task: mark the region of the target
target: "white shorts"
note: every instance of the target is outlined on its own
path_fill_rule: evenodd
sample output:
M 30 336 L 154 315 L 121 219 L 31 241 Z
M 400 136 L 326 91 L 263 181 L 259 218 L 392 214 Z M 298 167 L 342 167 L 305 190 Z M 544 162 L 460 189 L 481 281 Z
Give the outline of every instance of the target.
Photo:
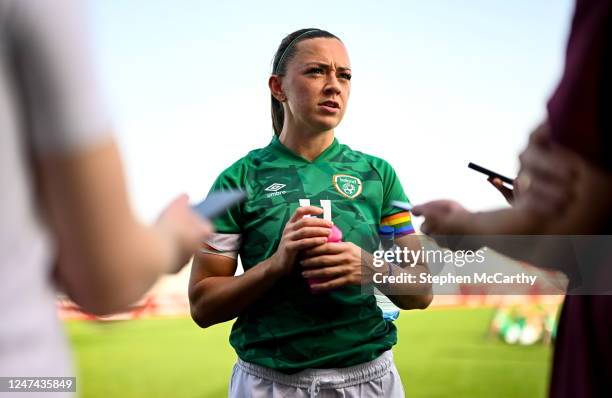
M 393 360 L 393 355 L 391 349 L 373 360 L 359 365 L 343 368 L 319 369 L 307 369 L 294 374 L 288 375 L 272 369 L 239 360 L 234 367 L 230 383 L 229 398 L 279 398 L 284 397 L 293 398 L 328 397 L 361 398 L 377 397 L 404 398 L 404 392 L 400 377 Z

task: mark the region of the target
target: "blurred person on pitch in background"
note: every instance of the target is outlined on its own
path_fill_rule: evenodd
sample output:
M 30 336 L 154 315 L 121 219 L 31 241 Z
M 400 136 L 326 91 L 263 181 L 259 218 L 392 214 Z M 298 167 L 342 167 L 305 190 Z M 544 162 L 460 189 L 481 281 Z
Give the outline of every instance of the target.
M 167 207 L 153 226 L 147 226 L 138 221 L 129 206 L 122 167 L 106 109 L 100 98 L 90 63 L 82 0 L 0 0 L 0 187 L 0 318 L 0 377 L 30 377 L 73 376 L 73 371 L 66 339 L 56 313 L 55 288 L 59 285 L 72 300 L 89 312 L 103 314 L 124 310 L 143 295 L 161 275 L 179 270 L 213 229 L 190 210 L 186 196 L 180 196 Z
M 512 208 L 497 211 L 472 213 L 453 201 L 434 201 L 414 208 L 414 214 L 426 216 L 422 231 L 434 235 L 487 235 L 502 234 L 525 235 L 610 235 L 612 231 L 612 0 L 577 0 L 567 49 L 563 76 L 548 104 L 548 119 L 531 135 L 528 145 L 520 157 L 520 171 L 515 183 Z M 589 280 L 602 294 L 567 295 L 563 306 L 558 327 L 549 392 L 552 398 L 612 397 L 612 302 L 610 276 L 612 269 L 612 257 L 607 249 L 596 261 L 588 263 L 589 269 L 580 270 L 589 276 Z M 562 261 L 554 250 L 539 250 L 536 265 L 555 267 L 557 261 Z M 523 255 L 506 246 L 507 253 L 515 257 Z M 500 187 L 500 181 L 493 181 L 496 186 Z M 563 269 L 571 275 L 572 269 Z M 586 260 L 578 257 L 577 262 Z M 509 192 L 502 189 L 507 197 Z
M 230 397 L 307 397 L 320 396 L 365 397 L 404 397 L 404 391 L 391 351 L 397 340 L 396 327 L 377 306 L 375 297 L 361 289 L 372 280 L 372 254 L 379 246 L 378 232 L 380 225 L 389 226 L 398 245 L 409 245 L 414 232 L 409 214 L 392 206 L 392 200 L 408 201 L 394 169 L 384 160 L 352 149 L 338 142 L 334 134 L 345 113 L 350 93 L 352 73 L 347 51 L 342 41 L 329 32 L 318 29 L 303 29 L 292 33 L 283 39 L 275 55 L 269 83 L 272 99 L 273 138 L 268 146 L 251 152 L 224 171 L 214 184 L 212 190 L 242 187 L 248 194 L 248 201 L 214 220 L 217 232 L 194 258 L 189 289 L 192 316 L 198 325 L 205 327 L 236 318 L 229 340 L 239 357 L 230 382 Z M 385 292 L 396 305 L 404 309 L 426 308 L 432 299 L 431 286 L 395 284 Z M 428 267 L 422 263 L 409 270 L 387 263 L 380 270 L 385 273 L 424 272 Z M 235 277 L 239 253 L 245 273 Z M 341 240 L 335 227 L 344 232 Z

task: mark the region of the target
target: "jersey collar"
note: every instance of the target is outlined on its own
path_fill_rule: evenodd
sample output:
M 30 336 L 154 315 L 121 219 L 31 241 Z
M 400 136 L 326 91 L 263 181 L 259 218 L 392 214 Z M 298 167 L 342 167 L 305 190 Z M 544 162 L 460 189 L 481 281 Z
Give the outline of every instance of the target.
M 274 135 L 270 144 L 271 149 L 283 156 L 291 158 L 299 161 L 305 163 L 318 163 L 326 160 L 332 157 L 337 153 L 340 148 L 340 144 L 335 136 L 333 141 L 320 155 L 315 158 L 312 162 L 302 157 L 291 150 L 281 143 L 278 136 Z

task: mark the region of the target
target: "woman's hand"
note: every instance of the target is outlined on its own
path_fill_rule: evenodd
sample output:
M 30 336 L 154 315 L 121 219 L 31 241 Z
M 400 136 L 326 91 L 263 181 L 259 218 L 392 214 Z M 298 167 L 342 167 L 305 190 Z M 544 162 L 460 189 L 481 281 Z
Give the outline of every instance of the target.
M 198 253 L 195 257 L 189 284 L 189 295 L 192 318 L 202 327 L 206 327 L 233 319 L 262 297 L 269 293 L 269 289 L 282 277 L 290 273 L 303 250 L 325 243 L 331 228 L 331 222 L 315 217 L 304 217 L 310 215 L 320 215 L 323 211 L 320 207 L 299 207 L 286 224 L 277 251 L 271 256 L 246 270 L 239 276 L 234 276 L 237 265 L 236 259 L 208 253 Z
M 304 270 L 302 274 L 305 278 L 323 280 L 310 286 L 313 291 L 325 291 L 330 290 L 347 285 L 360 285 L 372 280 L 372 275 L 374 271 L 365 265 L 372 263 L 367 261 L 362 262 L 362 249 L 351 242 L 330 242 L 310 249 L 304 253 L 304 260 L 300 261 Z
M 513 189 L 506 187 L 499 178 L 490 177 L 488 181 L 501 193 L 509 204 L 514 206 L 522 195 L 526 196 L 519 201 L 520 205 L 528 208 L 542 215 L 553 215 L 561 211 L 570 203 L 574 193 L 574 183 L 576 172 L 576 156 L 566 149 L 551 141 L 548 124 L 543 122 L 531 134 L 527 146 L 519 156 L 520 164 L 519 174 L 514 183 Z
M 414 207 L 411 213 L 416 216 L 422 216 L 426 218 L 421 227 L 421 231 L 426 234 L 431 235 L 442 235 L 465 234 L 470 234 L 470 228 L 473 224 L 469 221 L 473 214 L 468 211 L 461 205 L 457 202 L 450 200 L 437 200 L 420 205 Z
M 490 177 L 486 180 L 494 187 L 499 191 L 508 203 L 508 204 L 513 205 L 514 199 L 514 190 L 505 186 L 500 178 L 494 177 Z
M 191 257 L 198 249 L 201 243 L 212 234 L 213 228 L 209 222 L 199 217 L 190 207 L 187 195 L 181 195 L 172 201 L 163 211 L 159 217 L 155 225 L 158 229 L 169 242 L 173 253 L 173 260 L 167 272 L 178 272 L 188 262 Z
M 297 209 L 285 226 L 278 248 L 274 255 L 270 259 L 270 270 L 281 275 L 286 275 L 291 272 L 298 256 L 299 252 L 310 249 L 316 246 L 321 245 L 327 242 L 327 237 L 331 230 L 332 222 L 316 217 L 304 217 L 309 215 L 314 216 L 323 214 L 323 209 L 315 206 L 305 206 Z
M 513 191 L 503 187 L 502 194 L 509 200 L 511 194 L 514 210 L 507 212 L 502 211 L 481 213 L 470 213 L 456 202 L 448 200 L 438 200 L 414 207 L 412 213 L 416 216 L 424 216 L 426 220 L 421 227 L 422 232 L 432 235 L 460 235 L 519 232 L 524 231 L 533 231 L 534 225 L 542 224 L 559 217 L 560 213 L 565 211 L 575 196 L 579 186 L 576 175 L 582 163 L 578 156 L 550 140 L 548 126 L 544 123 L 531 134 L 528 145 L 519 157 L 521 165 L 519 175 L 515 180 Z M 490 182 L 499 189 L 502 182 L 493 178 Z
M 556 216 L 570 204 L 575 195 L 577 169 L 579 166 L 580 160 L 577 155 L 551 141 L 547 123 L 542 123 L 530 136 L 528 144 L 524 151 L 520 154 L 520 172 L 514 183 L 515 206 L 526 208 L 544 216 Z

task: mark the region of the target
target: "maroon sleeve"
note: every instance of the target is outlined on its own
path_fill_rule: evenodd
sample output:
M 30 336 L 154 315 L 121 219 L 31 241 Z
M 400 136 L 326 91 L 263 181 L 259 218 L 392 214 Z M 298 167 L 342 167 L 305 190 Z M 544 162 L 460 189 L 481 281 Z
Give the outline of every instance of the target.
M 612 171 L 612 0 L 577 0 L 567 50 L 564 74 L 548 105 L 549 122 L 553 139 L 576 151 L 597 164 Z M 567 296 L 559 321 L 549 391 L 549 398 L 583 398 L 612 396 L 612 338 L 612 296 L 584 296 Z M 603 268 L 610 262 L 602 262 Z
M 612 112 L 609 108 L 610 104 L 610 75 L 612 71 L 612 65 L 610 65 L 612 0 L 577 0 L 568 43 L 564 71 L 560 82 L 548 104 L 548 111 L 551 133 L 554 139 L 578 152 L 590 160 L 603 166 L 610 166 L 610 156 L 612 152 L 610 145 L 611 136 L 609 119 Z

